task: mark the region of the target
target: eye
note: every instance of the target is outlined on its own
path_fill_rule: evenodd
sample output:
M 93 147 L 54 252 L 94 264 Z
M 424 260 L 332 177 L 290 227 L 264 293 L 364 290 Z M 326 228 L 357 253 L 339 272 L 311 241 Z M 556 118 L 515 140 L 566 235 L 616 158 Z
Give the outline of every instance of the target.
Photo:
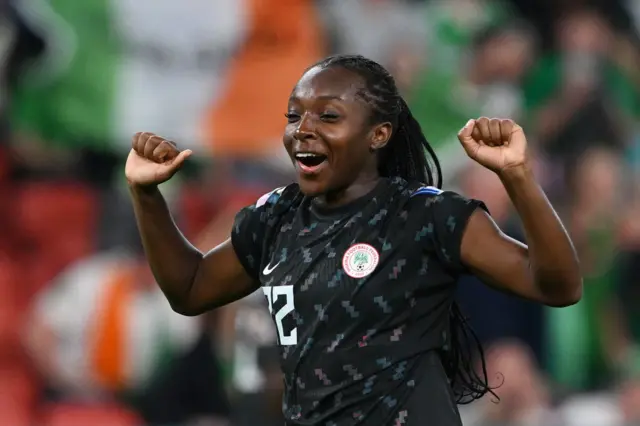
M 329 112 L 325 112 L 327 113 L 323 113 L 320 117 L 323 121 L 329 122 L 333 122 L 338 120 L 340 117 L 337 113 Z
M 299 120 L 300 116 L 296 113 L 292 112 L 285 113 L 288 123 L 293 123 Z

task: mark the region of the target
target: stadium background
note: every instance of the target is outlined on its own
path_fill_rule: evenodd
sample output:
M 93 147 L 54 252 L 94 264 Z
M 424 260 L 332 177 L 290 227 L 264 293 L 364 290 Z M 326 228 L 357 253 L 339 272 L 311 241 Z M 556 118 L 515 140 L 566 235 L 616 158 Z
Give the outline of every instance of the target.
M 164 189 L 184 233 L 205 250 L 225 238 L 235 211 L 291 177 L 279 142 L 289 90 L 306 66 L 328 53 L 362 53 L 391 68 L 416 116 L 441 157 L 448 187 L 486 201 L 494 216 L 509 234 L 520 239 L 520 228 L 504 191 L 494 176 L 467 161 L 454 135 L 471 116 L 505 116 L 523 123 L 535 155 L 538 175 L 577 245 L 585 276 L 584 298 L 578 305 L 562 310 L 541 307 L 490 291 L 469 276 L 461 280 L 459 298 L 486 347 L 490 379 L 504 373 L 500 405 L 484 400 L 463 409 L 465 425 L 548 425 L 610 426 L 640 424 L 640 119 L 640 0 L 528 0 L 2 0 L 0 12 L 0 425 L 88 426 L 169 425 L 279 426 L 280 385 L 272 326 L 259 295 L 200 318 L 183 318 L 172 312 L 155 286 L 141 256 L 122 169 L 133 132 L 154 131 L 196 151 L 196 156 Z

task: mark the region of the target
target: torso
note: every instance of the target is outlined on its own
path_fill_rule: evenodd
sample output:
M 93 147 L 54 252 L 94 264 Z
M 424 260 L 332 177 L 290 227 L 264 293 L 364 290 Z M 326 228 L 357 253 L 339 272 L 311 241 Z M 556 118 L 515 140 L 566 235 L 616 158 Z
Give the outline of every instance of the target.
M 436 237 L 438 224 L 428 220 L 429 199 L 437 204 L 440 190 L 428 189 L 399 180 L 382 180 L 370 195 L 351 204 L 329 211 L 318 210 L 294 185 L 279 191 L 277 201 L 265 220 L 265 232 L 256 243 L 262 245 L 261 257 L 254 265 L 276 326 L 285 381 L 284 414 L 290 425 L 420 425 L 427 419 L 442 418 L 447 420 L 436 424 L 458 425 L 459 418 L 439 355 L 449 347 L 449 313 L 458 274 L 442 264 Z

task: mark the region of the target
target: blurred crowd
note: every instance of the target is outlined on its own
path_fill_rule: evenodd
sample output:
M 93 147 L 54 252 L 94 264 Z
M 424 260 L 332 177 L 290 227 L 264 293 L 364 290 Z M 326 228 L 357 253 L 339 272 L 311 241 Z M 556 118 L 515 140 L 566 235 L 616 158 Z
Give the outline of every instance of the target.
M 0 5 L 0 238 L 0 426 L 132 426 L 136 425 L 267 426 L 283 424 L 280 412 L 282 386 L 274 330 L 261 293 L 196 319 L 174 314 L 146 268 L 122 172 L 132 134 L 138 131 L 153 131 L 196 151 L 186 167 L 162 188 L 183 232 L 205 251 L 227 238 L 235 212 L 269 190 L 293 179 L 280 141 L 288 93 L 305 68 L 328 53 L 359 53 L 381 62 L 390 69 L 443 164 L 446 187 L 485 201 L 497 223 L 513 238 L 523 239 L 521 226 L 497 177 L 466 159 L 455 134 L 470 117 L 511 117 L 524 127 L 535 157 L 537 175 L 576 243 L 585 277 L 584 299 L 566 309 L 547 308 L 492 291 L 470 276 L 459 282 L 459 301 L 486 349 L 487 371 L 497 394 L 461 408 L 465 426 L 616 426 L 640 424 L 640 72 L 640 0 L 16 0 L 1 0 Z

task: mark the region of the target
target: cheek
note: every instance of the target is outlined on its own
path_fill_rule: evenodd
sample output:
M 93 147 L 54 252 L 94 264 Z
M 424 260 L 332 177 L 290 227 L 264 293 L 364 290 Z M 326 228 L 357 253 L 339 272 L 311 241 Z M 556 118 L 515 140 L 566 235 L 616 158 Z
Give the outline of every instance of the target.
M 354 135 L 349 126 L 338 124 L 328 125 L 326 124 L 318 128 L 319 135 L 333 147 L 337 149 L 343 150 L 349 146 L 354 137 Z
M 340 154 L 341 157 L 346 156 L 352 156 L 362 151 L 362 147 L 366 145 L 363 135 L 354 131 L 348 126 L 342 126 L 336 125 L 334 126 L 327 126 L 322 129 L 321 137 L 329 144 L 335 155 Z
M 292 128 L 292 126 L 288 125 L 285 129 L 282 140 L 283 144 L 285 148 L 288 152 L 291 152 L 292 147 L 294 139 L 293 136 L 295 129 Z
M 334 167 L 342 179 L 351 179 L 361 171 L 372 155 L 361 138 L 355 138 L 357 139 L 344 140 L 338 145 L 333 147 L 332 149 L 334 156 Z

